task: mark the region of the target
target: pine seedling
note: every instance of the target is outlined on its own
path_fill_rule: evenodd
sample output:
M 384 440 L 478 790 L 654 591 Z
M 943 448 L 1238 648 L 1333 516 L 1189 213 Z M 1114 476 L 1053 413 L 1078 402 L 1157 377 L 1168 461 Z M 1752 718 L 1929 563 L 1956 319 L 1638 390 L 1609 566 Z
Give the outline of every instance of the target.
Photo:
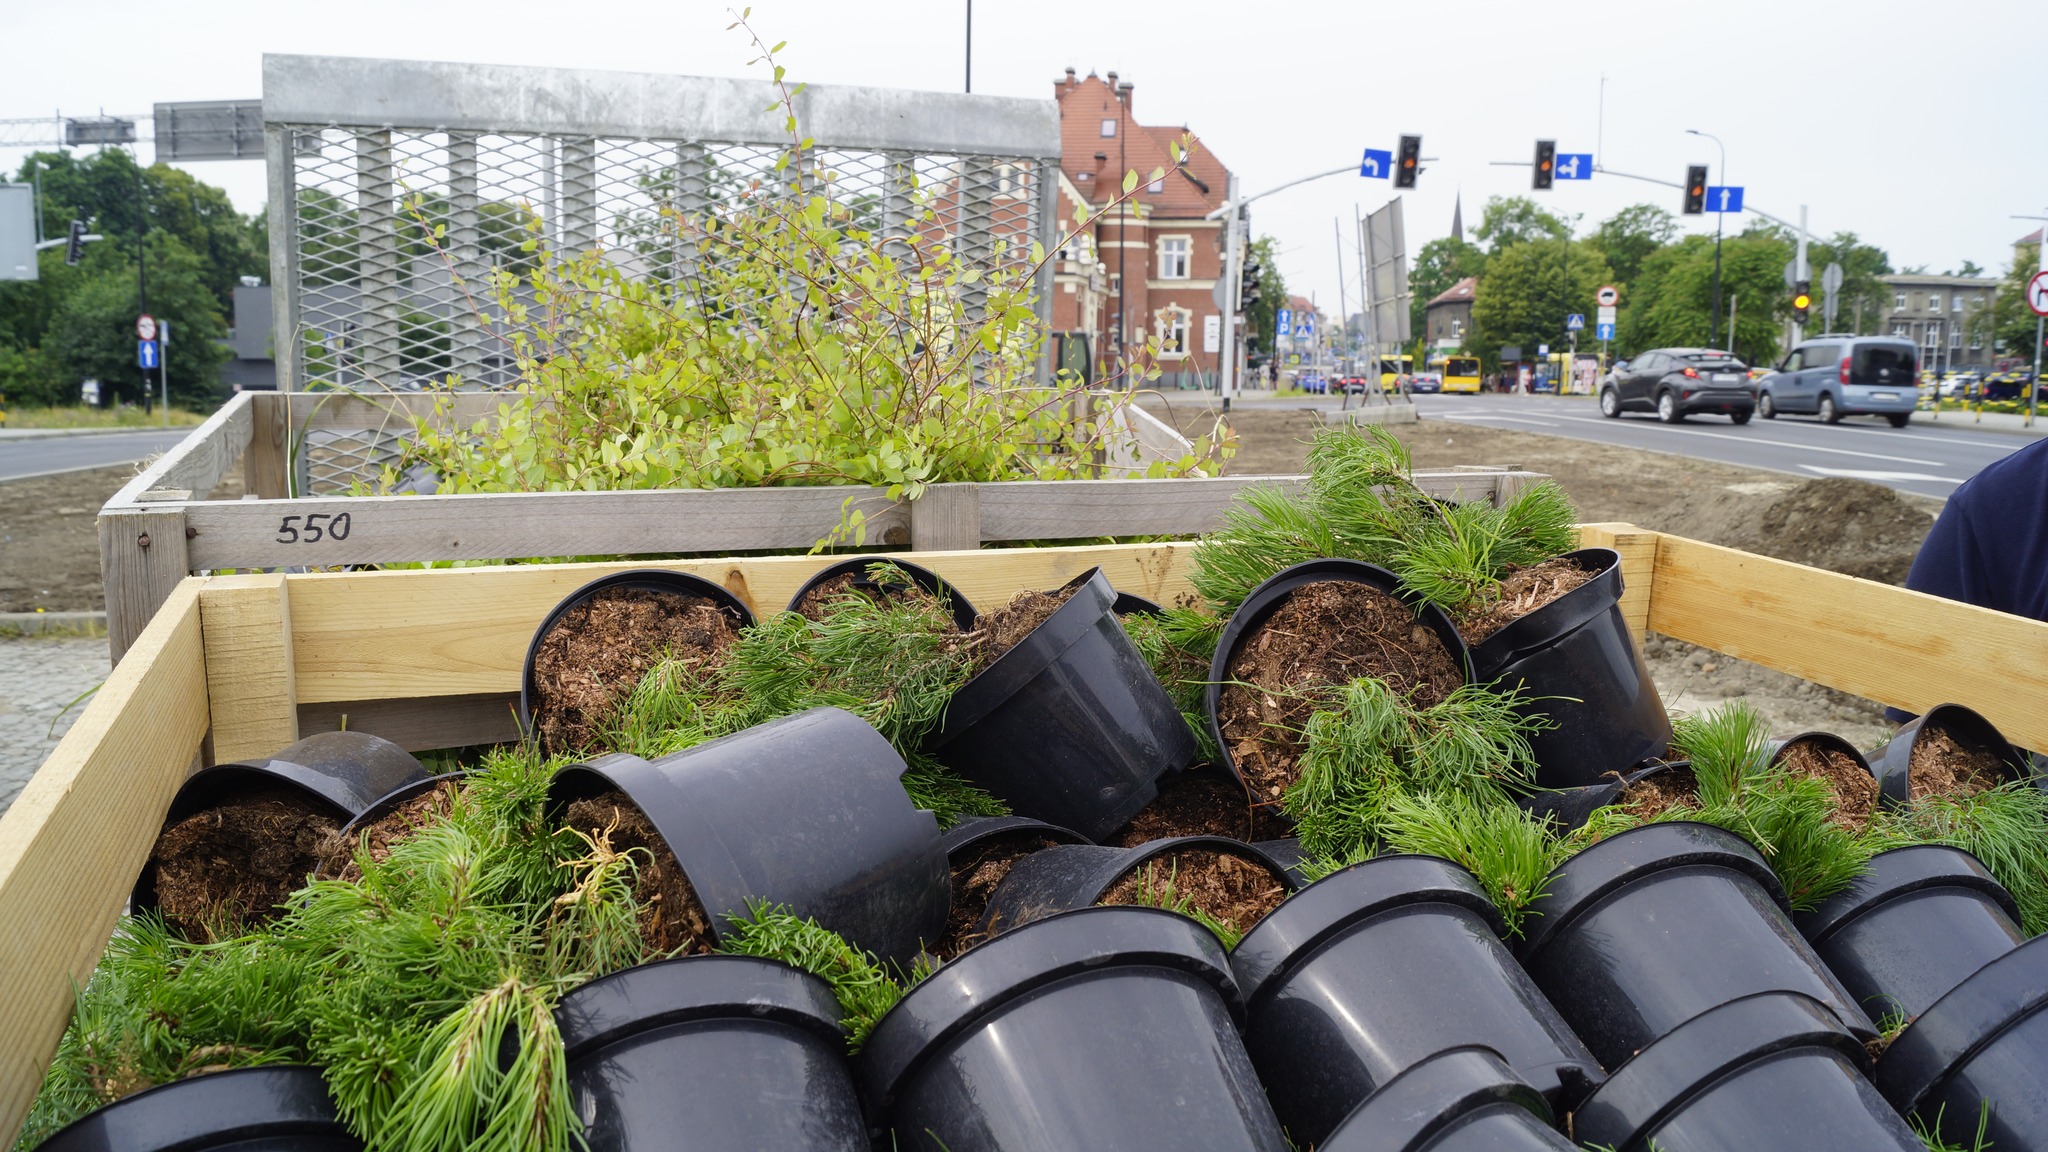
M 1879 835 L 1891 844 L 1936 843 L 1957 847 L 1976 856 L 2013 897 L 2020 910 L 2022 930 L 2030 937 L 2048 931 L 2048 834 L 2048 796 L 2029 781 L 2014 781 L 1970 796 L 1921 799 L 1902 815 L 1882 814 Z
M 1398 851 L 1443 857 L 1465 868 L 1477 878 L 1500 911 L 1510 936 L 1519 936 L 1531 904 L 1543 894 L 1560 857 L 1558 842 L 1547 823 L 1513 804 L 1466 793 L 1450 792 L 1398 795 L 1387 803 L 1382 823 L 1386 845 Z
M 1994 1143 L 1988 1136 L 1988 1128 L 1990 1101 L 1980 1101 L 1977 1129 L 1971 1142 L 1967 1144 L 1950 1144 L 1940 1136 L 1941 1119 L 1945 1112 L 1945 1105 L 1938 1109 L 1933 1124 L 1926 1124 L 1917 1115 L 1908 1117 L 1910 1127 L 1929 1152 L 1993 1152 Z
M 1260 485 L 1241 490 L 1216 531 L 1202 537 L 1195 548 L 1189 578 L 1194 590 L 1222 615 L 1227 615 L 1260 584 L 1290 565 L 1325 557 L 1358 557 L 1338 536 L 1323 512 L 1304 498 L 1280 488 Z
M 1145 865 L 1140 875 L 1135 905 L 1173 912 L 1196 921 L 1217 937 L 1226 951 L 1234 949 L 1242 939 L 1244 933 L 1234 922 L 1216 917 L 1195 905 L 1191 897 L 1179 891 L 1177 884 L 1177 863 L 1170 866 L 1164 876 L 1160 876 L 1156 861 Z
M 1209 671 L 1225 620 L 1212 614 L 1185 607 L 1166 608 L 1160 615 L 1136 614 L 1122 618 L 1122 625 L 1198 741 L 1198 762 L 1215 762 L 1219 756 L 1204 716 L 1204 697 L 1209 681 Z
M 842 1024 L 847 1030 L 849 1052 L 857 1053 L 878 1021 L 900 1000 L 907 986 L 878 958 L 849 944 L 845 939 L 809 918 L 799 918 L 783 906 L 751 900 L 746 913 L 727 916 L 731 928 L 721 936 L 721 952 L 774 959 L 824 979 L 831 987 L 843 1013 Z
M 1712 809 L 1739 802 L 1750 782 L 1765 775 L 1769 766 L 1769 723 L 1746 701 L 1735 701 L 1709 712 L 1681 717 L 1673 723 L 1671 743 L 1690 759 L 1702 809 Z
M 530 1152 L 567 1148 L 572 1119 L 563 1045 L 546 992 L 510 974 L 440 1020 L 425 1037 L 419 1060 L 391 1109 L 371 1123 L 365 1139 L 366 1152 L 468 1152 L 472 1149 Z M 500 1054 L 509 1047 L 515 1053 L 508 1067 Z

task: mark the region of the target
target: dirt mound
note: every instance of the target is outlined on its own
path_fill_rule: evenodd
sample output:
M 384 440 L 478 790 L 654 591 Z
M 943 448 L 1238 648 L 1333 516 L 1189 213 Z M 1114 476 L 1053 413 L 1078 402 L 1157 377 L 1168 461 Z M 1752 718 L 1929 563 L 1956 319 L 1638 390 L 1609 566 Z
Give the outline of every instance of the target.
M 1900 498 L 1898 491 L 1851 477 L 1829 477 L 1792 484 L 1785 491 L 1760 495 L 1762 499 L 1701 498 L 1696 492 L 1674 503 L 1668 515 L 1653 525 L 1661 530 L 1751 552 L 1886 583 L 1902 583 L 1932 522 L 1924 508 Z

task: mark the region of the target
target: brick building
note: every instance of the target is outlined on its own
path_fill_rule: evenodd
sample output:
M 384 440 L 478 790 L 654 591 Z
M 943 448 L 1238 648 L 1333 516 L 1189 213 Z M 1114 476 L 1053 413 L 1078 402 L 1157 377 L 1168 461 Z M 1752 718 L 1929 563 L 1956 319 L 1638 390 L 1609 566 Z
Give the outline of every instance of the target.
M 1212 296 L 1222 265 L 1223 221 L 1202 219 L 1225 202 L 1229 172 L 1185 127 L 1151 127 L 1136 123 L 1132 109 L 1133 84 L 1111 73 L 1080 78 L 1071 67 L 1055 84 L 1062 129 L 1059 214 L 1062 242 L 1055 265 L 1052 317 L 1059 343 L 1055 363 L 1069 367 L 1092 364 L 1092 379 L 1101 379 L 1126 344 L 1134 347 L 1151 335 L 1163 345 L 1161 388 L 1213 386 L 1220 356 L 1222 318 Z M 1165 169 L 1161 179 L 1141 183 L 1134 197 L 1118 211 L 1103 211 L 1121 192 L 1125 172 L 1136 171 L 1141 181 L 1156 169 Z M 1186 146 L 1185 162 L 1176 166 L 1171 149 L 1177 141 Z M 1075 212 L 1086 206 L 1087 225 L 1075 228 Z
M 1476 277 L 1465 277 L 1425 304 L 1425 329 L 1429 348 L 1433 350 L 1462 350 L 1464 340 L 1473 330 L 1471 315 L 1476 291 Z

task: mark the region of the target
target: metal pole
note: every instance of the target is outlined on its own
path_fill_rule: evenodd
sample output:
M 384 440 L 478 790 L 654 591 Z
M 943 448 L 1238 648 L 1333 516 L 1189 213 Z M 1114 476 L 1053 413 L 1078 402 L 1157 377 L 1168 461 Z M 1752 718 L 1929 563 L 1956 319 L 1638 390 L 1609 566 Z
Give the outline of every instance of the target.
M 1802 204 L 1800 208 L 1798 234 L 1795 261 L 1795 281 L 1810 281 L 1811 277 L 1808 255 L 1809 235 L 1807 224 L 1807 206 Z M 1804 324 L 1794 320 L 1794 342 L 1803 338 Z
M 1225 288 L 1221 340 L 1221 353 L 1218 364 L 1218 390 L 1222 410 L 1228 413 L 1232 396 L 1240 386 L 1236 360 L 1236 319 L 1240 305 L 1241 277 L 1239 259 L 1242 219 L 1241 212 L 1234 202 L 1238 194 L 1239 183 L 1237 175 L 1230 175 L 1226 187 L 1226 200 L 1232 202 L 1225 229 L 1225 247 L 1223 272 Z
M 1718 326 L 1720 317 L 1721 289 L 1722 241 L 1725 212 L 1716 210 L 1717 223 L 1713 280 L 1709 346 L 1719 342 Z M 1721 187 L 1726 187 L 1725 172 L 1725 146 L 1715 135 L 1688 128 L 1687 133 L 1702 136 L 1715 142 L 1719 151 L 1719 165 L 1717 172 Z
M 171 341 L 169 333 L 168 320 L 158 321 L 159 361 L 158 370 L 161 389 L 161 401 L 164 426 L 168 428 L 171 423 L 170 419 L 168 395 L 168 348 Z
M 2034 352 L 2034 362 L 2033 377 L 2029 385 L 2029 405 L 2025 426 L 2031 427 L 2037 414 L 2041 377 L 2043 342 L 2048 333 L 2044 333 L 2044 323 L 2048 318 L 2037 317 L 2037 331 Z
M 1739 302 L 1739 293 L 1731 293 L 1730 304 L 1729 329 L 1726 349 L 1732 356 L 1733 344 L 1735 339 L 1736 319 Z
M 146 192 L 138 148 L 133 154 L 137 178 L 136 182 L 138 219 L 137 223 L 139 315 L 148 314 L 146 270 L 146 240 L 149 231 L 146 202 Z M 143 369 L 142 393 L 145 410 L 148 405 L 150 394 L 148 371 Z M 159 366 L 159 376 L 163 372 Z
M 34 192 L 36 204 L 34 215 L 35 219 L 34 235 L 36 244 L 40 245 L 44 238 L 42 229 L 43 207 L 43 199 L 40 176 L 44 166 L 40 159 L 32 160 L 35 191 Z
M 965 92 L 972 93 L 972 0 L 966 0 L 965 57 Z

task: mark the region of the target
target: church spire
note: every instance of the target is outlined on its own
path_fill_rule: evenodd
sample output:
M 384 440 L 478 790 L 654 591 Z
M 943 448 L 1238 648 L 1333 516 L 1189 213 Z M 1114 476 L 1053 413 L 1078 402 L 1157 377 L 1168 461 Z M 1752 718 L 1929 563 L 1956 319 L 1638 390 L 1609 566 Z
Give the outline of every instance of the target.
M 1454 201 L 1454 210 L 1450 233 L 1452 238 L 1461 243 L 1463 239 L 1461 189 Z

